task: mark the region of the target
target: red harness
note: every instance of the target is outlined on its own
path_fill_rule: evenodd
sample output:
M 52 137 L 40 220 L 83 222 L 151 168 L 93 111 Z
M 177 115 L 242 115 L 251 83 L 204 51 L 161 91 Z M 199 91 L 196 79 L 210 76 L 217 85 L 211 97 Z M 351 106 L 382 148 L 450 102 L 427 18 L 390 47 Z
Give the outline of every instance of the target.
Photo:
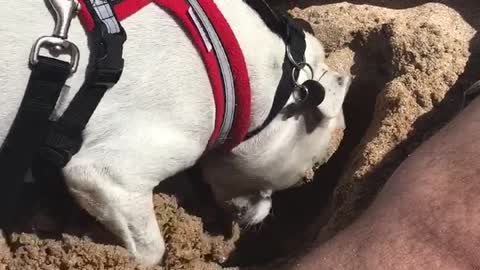
M 226 52 L 234 80 L 235 94 L 235 114 L 232 126 L 226 140 L 221 147 L 228 152 L 243 141 L 247 134 L 250 122 L 251 98 L 251 92 L 248 73 L 244 57 L 237 40 L 230 26 L 218 8 L 212 0 L 196 0 L 200 5 L 212 23 Z M 168 10 L 181 21 L 185 29 L 190 35 L 198 50 L 201 55 L 208 73 L 213 92 L 216 107 L 215 124 L 214 130 L 209 141 L 209 148 L 213 147 L 219 136 L 225 110 L 225 96 L 222 81 L 222 77 L 217 58 L 212 50 L 208 50 L 204 43 L 200 32 L 188 12 L 189 4 L 184 0 L 124 0 L 114 6 L 117 19 L 121 21 L 153 2 L 160 7 Z M 90 32 L 94 29 L 94 21 L 91 15 L 86 8 L 82 8 L 79 15 L 82 22 L 87 31 Z M 79 1 L 84 7 L 84 0 Z

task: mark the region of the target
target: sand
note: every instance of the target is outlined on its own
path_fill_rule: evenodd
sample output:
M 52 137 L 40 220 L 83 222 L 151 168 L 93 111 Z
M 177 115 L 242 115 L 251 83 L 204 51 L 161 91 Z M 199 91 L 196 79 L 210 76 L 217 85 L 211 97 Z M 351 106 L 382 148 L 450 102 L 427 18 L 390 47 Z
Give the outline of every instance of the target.
M 310 1 L 272 1 L 281 7 L 290 9 L 291 13 L 312 23 L 316 35 L 325 45 L 329 66 L 353 74 L 354 80 L 345 105 L 347 128 L 338 150 L 326 164 L 320 168 L 312 182 L 301 187 L 277 194 L 274 198 L 274 214 L 259 228 L 240 231 L 237 225 L 225 220 L 213 204 L 207 190 L 198 183 L 197 175 L 185 175 L 160 187 L 154 199 L 158 221 L 167 241 L 167 251 L 164 264 L 149 269 L 222 269 L 221 265 L 240 266 L 265 263 L 277 258 L 289 256 L 317 236 L 327 239 L 353 221 L 371 202 L 388 177 L 404 158 L 462 108 L 462 91 L 480 77 L 480 48 L 475 30 L 480 24 L 480 7 L 476 0 L 427 2 L 419 0 L 325 1 Z M 61 227 L 56 216 L 48 211 L 48 206 L 37 207 L 44 210 L 31 216 L 25 214 L 28 226 L 19 228 L 11 236 L 10 246 L 0 240 L 0 269 L 146 269 L 136 263 L 108 232 L 79 209 L 74 209 Z
M 475 30 L 462 17 L 458 12 L 443 4 L 437 3 L 424 4 L 413 8 L 396 10 L 343 3 L 343 4 L 328 5 L 302 10 L 300 15 L 314 22 L 318 30 L 318 35 L 331 52 L 332 66 L 346 65 L 349 59 L 351 64 L 350 71 L 361 80 L 376 80 L 372 87 L 361 87 L 352 89 L 360 92 L 382 90 L 377 96 L 373 113 L 373 119 L 358 145 L 354 149 L 334 191 L 332 206 L 333 215 L 329 219 L 326 230 L 337 231 L 350 223 L 369 204 L 388 177 L 399 164 L 416 146 L 444 123 L 462 107 L 461 93 L 469 83 L 474 82 L 467 76 L 461 78 L 471 54 L 469 41 L 475 36 Z M 321 31 L 336 21 L 344 22 L 333 29 L 334 37 L 330 31 Z M 355 93 L 360 100 L 363 93 Z
M 125 249 L 117 245 L 94 243 L 89 235 L 96 235 L 111 236 L 91 220 L 82 228 L 74 228 L 83 236 L 77 236 L 66 233 L 59 233 L 56 239 L 40 237 L 32 233 L 14 233 L 12 236 L 11 253 L 2 245 L 0 251 L 0 265 L 4 264 L 5 269 L 149 269 L 153 270 L 168 269 L 190 269 L 209 270 L 220 269 L 218 263 L 225 261 L 239 235 L 238 226 L 233 226 L 232 234 L 228 239 L 221 235 L 213 236 L 204 231 L 202 222 L 200 218 L 186 213 L 184 209 L 179 207 L 176 200 L 173 196 L 161 193 L 154 196 L 155 209 L 160 227 L 164 233 L 167 243 L 166 259 L 163 268 L 159 266 L 147 268 L 139 266 L 129 255 Z

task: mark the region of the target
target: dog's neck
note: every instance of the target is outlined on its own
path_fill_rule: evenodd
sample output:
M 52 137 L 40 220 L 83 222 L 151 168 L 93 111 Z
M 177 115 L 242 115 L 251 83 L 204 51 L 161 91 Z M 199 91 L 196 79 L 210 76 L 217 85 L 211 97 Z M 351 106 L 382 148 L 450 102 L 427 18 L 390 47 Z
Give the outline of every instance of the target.
M 282 66 L 285 55 L 285 46 L 282 39 L 271 31 L 259 15 L 243 1 L 221 0 L 215 0 L 215 2 L 227 20 L 236 36 L 244 55 L 250 79 L 252 97 L 250 131 L 260 126 L 265 120 L 270 111 L 278 84 L 282 75 Z

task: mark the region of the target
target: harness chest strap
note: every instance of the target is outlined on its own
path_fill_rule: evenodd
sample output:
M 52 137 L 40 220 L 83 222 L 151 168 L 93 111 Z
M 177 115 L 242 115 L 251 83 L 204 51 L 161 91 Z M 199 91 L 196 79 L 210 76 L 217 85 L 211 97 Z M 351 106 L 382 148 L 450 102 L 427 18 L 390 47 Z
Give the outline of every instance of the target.
M 209 148 L 219 147 L 227 152 L 243 141 L 248 131 L 250 118 L 251 99 L 249 78 L 243 54 L 231 28 L 216 5 L 210 0 L 123 0 L 113 5 L 116 18 L 120 21 L 132 15 L 149 4 L 155 4 L 169 11 L 178 19 L 195 44 L 204 62 L 212 88 L 216 109 L 214 130 L 209 141 Z M 93 31 L 95 23 L 88 9 L 82 9 L 79 14 L 82 22 L 87 31 Z M 97 3 L 110 4 L 105 0 L 79 0 L 84 6 L 87 1 L 92 1 Z

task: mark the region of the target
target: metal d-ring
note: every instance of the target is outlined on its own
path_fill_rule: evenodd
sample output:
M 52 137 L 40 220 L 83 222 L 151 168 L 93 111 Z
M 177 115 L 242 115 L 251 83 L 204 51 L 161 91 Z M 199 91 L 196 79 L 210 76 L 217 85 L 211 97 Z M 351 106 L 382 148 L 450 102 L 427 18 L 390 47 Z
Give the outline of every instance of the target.
M 309 95 L 309 90 L 305 85 L 301 84 L 298 83 L 295 75 L 297 71 L 299 73 L 298 74 L 307 67 L 310 71 L 311 76 L 310 80 L 314 80 L 314 71 L 311 65 L 305 61 L 305 57 L 300 63 L 296 62 L 292 55 L 290 50 L 290 46 L 286 45 L 286 50 L 287 56 L 289 60 L 294 67 L 293 67 L 291 75 L 293 83 L 294 83 L 294 89 L 292 92 L 292 96 L 297 104 L 301 104 L 307 100 Z M 299 92 L 302 91 L 302 93 Z
M 314 79 L 314 73 L 313 69 L 310 64 L 309 64 L 305 62 L 300 62 L 297 67 L 296 65 L 292 70 L 292 80 L 294 83 L 294 89 L 292 93 L 292 96 L 297 104 L 301 104 L 307 100 L 309 95 L 309 90 L 305 85 L 301 84 L 298 83 L 295 77 L 295 74 L 297 70 L 299 72 L 307 68 L 310 70 L 311 76 L 310 80 Z M 299 91 L 303 91 L 301 95 Z
M 314 79 L 314 73 L 313 69 L 311 65 L 305 62 L 302 62 L 300 63 L 292 69 L 292 75 L 291 73 L 292 79 L 292 80 L 297 87 L 301 86 L 302 85 L 298 84 L 297 79 L 295 78 L 295 74 L 297 70 L 300 74 L 300 71 L 304 70 L 306 66 L 310 71 L 311 75 L 310 81 Z

